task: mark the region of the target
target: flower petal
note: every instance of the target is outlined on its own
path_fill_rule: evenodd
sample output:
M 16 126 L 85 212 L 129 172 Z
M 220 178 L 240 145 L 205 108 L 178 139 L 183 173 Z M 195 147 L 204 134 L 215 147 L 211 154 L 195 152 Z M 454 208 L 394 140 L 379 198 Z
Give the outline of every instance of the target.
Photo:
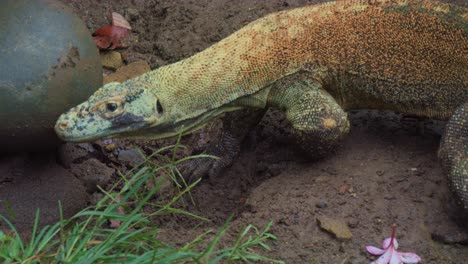
M 394 238 L 393 245 L 394 249 L 398 249 L 399 244 L 398 243 L 396 238 Z
M 389 264 L 403 264 L 402 260 L 398 251 L 394 250 L 392 251 L 393 253 L 391 257 L 390 262 Z
M 366 246 L 366 250 L 371 254 L 376 255 L 381 255 L 385 253 L 385 250 L 384 249 L 380 249 L 376 247 L 372 246 Z
M 404 263 L 409 264 L 413 264 L 417 263 L 422 260 L 421 259 L 417 254 L 413 253 L 399 253 L 403 262 Z
M 391 238 L 390 237 L 385 239 L 384 239 L 383 243 L 383 247 L 384 249 L 388 248 L 390 244 Z
M 388 264 L 392 256 L 393 249 L 391 249 L 387 251 L 380 257 L 374 262 L 372 263 L 377 264 Z

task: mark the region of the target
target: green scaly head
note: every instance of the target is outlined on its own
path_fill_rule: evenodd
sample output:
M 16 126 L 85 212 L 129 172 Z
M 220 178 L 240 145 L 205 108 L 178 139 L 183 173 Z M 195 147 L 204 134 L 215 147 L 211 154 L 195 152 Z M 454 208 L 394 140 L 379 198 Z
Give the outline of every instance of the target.
M 65 141 L 78 142 L 92 141 L 101 138 L 125 134 L 127 137 L 137 133 L 143 129 L 148 128 L 162 119 L 163 109 L 161 103 L 155 95 L 142 83 L 134 81 L 124 83 L 111 83 L 107 84 L 94 93 L 88 100 L 71 109 L 67 112 L 61 115 L 55 125 L 55 130 L 58 136 Z
M 211 120 L 221 115 L 225 112 L 237 110 L 242 107 L 227 105 L 211 109 L 204 107 L 198 107 L 196 103 L 200 101 L 204 102 L 209 100 L 197 100 L 193 96 L 178 92 L 174 87 L 170 88 L 158 79 L 158 72 L 149 73 L 122 83 L 109 83 L 98 90 L 86 101 L 71 109 L 60 116 L 55 126 L 56 133 L 62 140 L 72 142 L 88 142 L 103 138 L 117 137 L 155 139 L 175 137 L 181 134 L 188 134 L 204 126 Z M 195 107 L 188 106 L 186 102 L 195 102 Z

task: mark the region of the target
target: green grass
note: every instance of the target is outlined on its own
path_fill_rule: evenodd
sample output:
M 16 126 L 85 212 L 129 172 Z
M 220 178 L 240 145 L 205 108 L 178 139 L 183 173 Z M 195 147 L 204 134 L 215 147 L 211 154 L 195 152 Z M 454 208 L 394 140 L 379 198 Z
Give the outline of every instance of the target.
M 190 192 L 198 182 L 187 185 L 176 166 L 187 159 L 212 157 L 204 155 L 193 156 L 177 160 L 176 150 L 182 147 L 178 141 L 176 145 L 162 149 L 147 157 L 144 163 L 137 166 L 126 175 L 121 174 L 121 180 L 109 190 L 101 190 L 105 195 L 95 206 L 85 209 L 68 219 L 61 218 L 57 223 L 38 229 L 39 211 L 37 211 L 32 233 L 28 241 L 22 239 L 12 223 L 4 216 L 0 214 L 0 225 L 3 230 L 12 230 L 6 234 L 0 230 L 0 263 L 12 263 L 139 263 L 250 263 L 254 262 L 283 263 L 283 262 L 267 258 L 258 253 L 271 249 L 266 242 L 278 239 L 270 232 L 271 222 L 261 230 L 249 224 L 238 236 L 231 247 L 220 248 L 219 243 L 221 237 L 227 232 L 231 219 L 216 232 L 208 231 L 182 247 L 174 247 L 158 239 L 158 227 L 153 224 L 151 220 L 158 216 L 168 214 L 180 214 L 196 218 L 203 222 L 208 220 L 175 207 L 173 205 L 184 197 L 190 197 Z M 166 204 L 158 205 L 151 201 L 160 190 L 164 181 L 155 176 L 162 174 L 171 179 L 179 190 L 178 194 Z M 109 220 L 119 221 L 119 225 L 113 229 L 109 227 Z M 160 153 L 173 149 L 172 157 Z M 158 165 L 152 161 L 156 157 L 164 165 Z M 156 182 L 152 188 L 148 188 L 147 183 L 151 181 Z M 125 214 L 118 213 L 118 208 L 124 208 Z M 153 210 L 142 210 L 151 206 Z

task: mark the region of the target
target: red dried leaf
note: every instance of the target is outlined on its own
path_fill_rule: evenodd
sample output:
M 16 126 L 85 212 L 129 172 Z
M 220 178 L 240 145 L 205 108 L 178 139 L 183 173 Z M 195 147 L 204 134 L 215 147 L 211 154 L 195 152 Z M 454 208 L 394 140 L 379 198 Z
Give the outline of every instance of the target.
M 111 37 L 103 36 L 93 36 L 93 38 L 97 47 L 100 49 L 110 49 L 111 45 L 112 47 L 112 42 L 110 38 Z
M 104 26 L 98 29 L 93 33 L 93 37 L 96 44 L 100 49 L 115 49 L 121 47 L 126 47 L 122 43 L 122 39 L 127 37 L 131 28 L 129 24 L 120 14 L 113 12 L 112 14 L 113 20 L 111 25 Z

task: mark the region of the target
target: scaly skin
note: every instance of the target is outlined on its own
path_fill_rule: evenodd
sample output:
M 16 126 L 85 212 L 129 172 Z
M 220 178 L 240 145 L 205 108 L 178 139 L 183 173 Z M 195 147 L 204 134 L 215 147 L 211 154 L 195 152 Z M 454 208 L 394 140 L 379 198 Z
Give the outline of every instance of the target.
M 56 132 L 63 140 L 79 142 L 114 136 L 125 137 L 164 138 L 191 132 L 224 113 L 245 108 L 259 108 L 275 107 L 284 110 L 302 147 L 314 156 L 322 156 L 334 149 L 350 129 L 345 110 L 359 108 L 386 109 L 423 117 L 445 120 L 450 119 L 440 152 L 443 163 L 448 172 L 456 196 L 468 210 L 467 138 L 468 64 L 468 11 L 464 8 L 437 2 L 417 0 L 394 0 L 351 1 L 347 0 L 294 9 L 272 14 L 253 22 L 207 49 L 185 60 L 163 67 L 121 84 L 113 83 L 104 86 L 86 101 L 61 116 L 56 124 Z

